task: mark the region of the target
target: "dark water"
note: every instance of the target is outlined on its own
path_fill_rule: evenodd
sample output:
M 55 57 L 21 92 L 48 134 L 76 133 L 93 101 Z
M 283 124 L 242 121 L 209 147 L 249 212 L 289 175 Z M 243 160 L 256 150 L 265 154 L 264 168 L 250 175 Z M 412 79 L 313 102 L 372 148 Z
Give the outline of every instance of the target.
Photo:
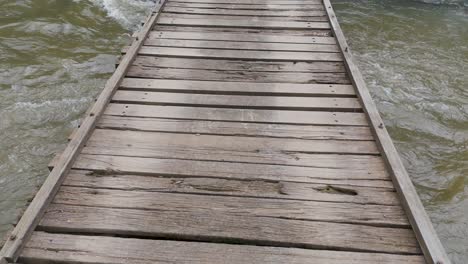
M 428 5 L 405 1 L 357 1 L 339 0 L 333 2 L 347 37 L 374 98 L 446 249 L 455 264 L 468 263 L 468 149 L 468 16 L 464 10 L 454 7 Z M 48 174 L 46 166 L 55 153 L 63 149 L 68 135 L 79 122 L 79 118 L 99 92 L 114 69 L 114 63 L 121 47 L 129 41 L 128 33 L 135 29 L 152 5 L 151 1 L 125 0 L 0 0 L 0 236 L 10 228 L 18 214 Z
M 342 27 L 363 74 L 398 150 L 443 243 L 454 263 L 468 263 L 468 89 L 468 14 L 462 9 L 454 7 L 429 5 L 405 1 L 350 1 L 341 0 L 333 2 Z
M 67 137 L 79 123 L 79 118 L 102 88 L 105 82 L 113 71 L 119 50 L 129 41 L 128 33 L 145 17 L 151 3 L 135 1 L 116 1 L 36 0 L 0 0 L 0 238 L 11 226 L 19 212 L 48 175 L 47 164 L 56 152 L 60 152 L 65 146 Z

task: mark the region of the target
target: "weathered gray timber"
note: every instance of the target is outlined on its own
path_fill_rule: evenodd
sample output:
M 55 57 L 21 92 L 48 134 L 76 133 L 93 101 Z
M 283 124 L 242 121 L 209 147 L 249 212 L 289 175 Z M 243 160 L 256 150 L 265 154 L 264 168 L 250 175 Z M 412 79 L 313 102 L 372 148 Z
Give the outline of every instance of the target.
M 450 264 L 422 206 L 356 67 L 328 0 L 166 0 L 160 1 L 131 46 L 123 49 L 124 56 L 99 98 L 86 114 L 81 126 L 70 135 L 68 147 L 49 164 L 51 173 L 0 253 L 0 263 L 78 263 L 82 264 L 217 263 L 236 264 L 253 263 L 311 263 L 352 264 L 373 263 Z

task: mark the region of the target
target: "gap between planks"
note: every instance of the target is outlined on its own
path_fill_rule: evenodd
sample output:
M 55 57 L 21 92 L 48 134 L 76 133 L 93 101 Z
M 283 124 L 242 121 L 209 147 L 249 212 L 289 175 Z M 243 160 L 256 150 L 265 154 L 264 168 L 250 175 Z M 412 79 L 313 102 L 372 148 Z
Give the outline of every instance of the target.
M 271 96 L 237 95 L 204 94 L 182 93 L 175 93 L 126 90 L 118 90 L 112 98 L 112 102 L 131 104 L 166 105 L 181 106 L 205 107 L 228 108 L 253 109 L 288 110 L 304 110 L 346 112 L 361 112 L 361 106 L 357 98 L 325 97 L 318 98 L 314 97 Z
M 242 20 L 255 22 L 256 21 L 268 22 L 269 21 L 279 22 L 283 21 L 302 22 L 321 22 L 328 21 L 327 16 L 301 16 L 297 17 L 287 16 L 268 16 L 246 15 L 222 15 L 218 13 L 208 14 L 181 13 L 168 12 L 164 12 L 163 16 L 167 18 L 197 19 L 213 19 L 236 20 Z
M 168 14 L 172 13 L 177 14 L 188 14 L 211 15 L 221 15 L 227 17 L 226 19 L 236 16 L 242 17 L 243 16 L 255 16 L 267 18 L 299 18 L 322 17 L 326 18 L 326 12 L 322 10 L 304 11 L 299 10 L 295 11 L 279 10 L 246 10 L 224 9 L 212 9 L 198 8 L 176 7 L 166 7 L 163 14 Z
M 110 103 L 104 112 L 108 115 L 134 117 L 155 117 L 164 118 L 220 121 L 237 122 L 260 123 L 295 124 L 322 125 L 359 126 L 368 126 L 367 119 L 363 113 L 307 111 L 262 110 L 260 109 L 239 109 L 217 108 L 193 107 L 167 106 L 146 105 L 134 104 L 124 104 Z
M 38 228 L 45 231 L 74 233 L 107 234 L 136 237 L 161 238 L 180 240 L 191 240 L 255 245 L 264 246 L 296 247 L 314 249 L 329 249 L 351 251 L 405 254 L 421 254 L 412 230 L 404 228 L 377 227 L 366 225 L 287 219 L 276 217 L 267 217 L 244 214 L 226 213 L 210 211 L 198 211 L 182 208 L 176 211 L 161 208 L 155 211 L 147 210 L 52 204 L 48 209 Z M 82 203 L 92 203 L 90 200 Z M 102 215 L 106 216 L 104 222 Z
M 227 95 L 231 94 L 240 95 L 250 95 L 257 96 L 261 95 L 268 96 L 285 96 L 308 97 L 348 97 L 352 98 L 356 97 L 354 89 L 351 85 L 329 84 L 308 84 L 286 83 L 267 83 L 235 82 L 209 81 L 185 80 L 157 79 L 133 78 L 126 78 L 121 82 L 120 90 L 141 91 L 184 93 L 217 94 L 222 94 Z
M 377 205 L 387 205 L 400 206 L 399 202 L 394 189 L 390 188 L 357 186 L 336 180 L 325 182 L 318 180 L 314 183 L 301 183 L 286 181 L 269 181 L 258 179 L 245 180 L 202 177 L 162 177 L 132 174 L 119 174 L 115 172 L 106 172 L 79 170 L 71 170 L 64 181 L 63 186 L 78 187 L 92 189 L 107 189 L 127 191 L 138 191 L 172 193 L 182 193 L 202 195 L 228 196 L 243 197 L 277 199 L 332 202 Z
M 376 263 L 389 264 L 395 263 L 424 264 L 422 256 L 413 256 L 389 254 L 362 253 L 339 251 L 311 250 L 291 248 L 266 247 L 195 242 L 158 240 L 100 236 L 93 236 L 58 234 L 53 234 L 42 232 L 34 232 L 30 241 L 24 251 L 20 261 L 26 264 L 33 264 L 43 261 L 51 261 L 66 262 L 77 261 L 88 264 L 128 264 L 129 259 L 133 264 L 159 264 L 171 262 L 185 264 L 196 264 L 215 263 L 219 262 L 219 256 L 225 256 L 223 263 L 228 264 L 263 263 L 279 264 L 290 263 L 301 264 L 310 263 L 311 259 L 321 263 L 325 262 L 329 264 L 372 264 Z
M 274 43 L 306 44 L 324 44 L 335 45 L 336 41 L 334 37 L 294 36 L 284 36 L 280 34 L 266 34 L 246 33 L 208 32 L 173 31 L 159 31 L 158 30 L 150 32 L 148 39 L 150 40 L 159 39 L 182 39 L 201 40 L 226 41 L 249 42 Z

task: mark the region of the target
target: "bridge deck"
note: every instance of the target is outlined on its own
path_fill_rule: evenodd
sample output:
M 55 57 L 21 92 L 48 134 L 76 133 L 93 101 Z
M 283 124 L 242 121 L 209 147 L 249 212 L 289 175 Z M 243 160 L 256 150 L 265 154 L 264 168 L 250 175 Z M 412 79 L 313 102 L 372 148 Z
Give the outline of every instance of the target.
M 65 151 L 56 161 L 50 176 L 2 251 L 7 260 L 28 263 L 197 263 L 422 263 L 437 260 L 446 261 L 443 251 L 436 252 L 440 245 L 400 162 L 358 72 L 354 67 L 329 1 L 308 0 L 169 0 L 158 6 L 131 47 L 126 49 L 125 57 Z

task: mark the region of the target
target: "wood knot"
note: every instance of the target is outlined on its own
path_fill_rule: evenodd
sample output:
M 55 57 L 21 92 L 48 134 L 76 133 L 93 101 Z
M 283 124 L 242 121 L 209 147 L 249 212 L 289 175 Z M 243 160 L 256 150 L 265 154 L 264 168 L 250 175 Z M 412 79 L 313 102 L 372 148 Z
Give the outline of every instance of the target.
M 383 129 L 383 123 L 380 123 L 378 127 L 378 128 Z

